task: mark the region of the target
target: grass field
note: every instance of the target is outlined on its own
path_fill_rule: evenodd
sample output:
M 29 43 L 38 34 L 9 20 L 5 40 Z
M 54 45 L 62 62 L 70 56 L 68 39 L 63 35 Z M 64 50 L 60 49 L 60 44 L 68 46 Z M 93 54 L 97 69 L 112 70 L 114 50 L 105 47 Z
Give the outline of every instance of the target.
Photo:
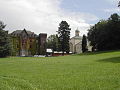
M 111 52 L 96 53 L 81 55 L 76 55 L 60 57 L 36 58 L 22 57 L 0 58 L 0 90 L 120 90 L 120 51 L 113 51 Z

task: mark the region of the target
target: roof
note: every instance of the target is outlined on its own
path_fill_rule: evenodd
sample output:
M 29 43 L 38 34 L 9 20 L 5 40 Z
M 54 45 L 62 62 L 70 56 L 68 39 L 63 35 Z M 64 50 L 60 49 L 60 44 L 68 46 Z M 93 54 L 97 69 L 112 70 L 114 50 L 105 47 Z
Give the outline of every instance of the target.
M 82 39 L 82 37 L 80 36 L 75 36 L 70 39 Z
M 52 53 L 53 52 L 52 49 L 47 49 L 47 52 Z
M 37 36 L 37 35 L 33 33 L 35 32 L 28 31 L 24 30 L 26 29 L 22 30 L 17 30 L 12 32 L 11 35 L 16 36 L 20 36 L 23 31 L 26 31 L 26 32 L 28 35 L 28 36 L 32 37 L 33 36 Z
M 54 51 L 55 54 L 62 54 L 63 52 L 62 51 L 60 52 Z M 72 52 L 69 52 L 70 55 Z M 66 53 L 65 51 L 64 53 Z
M 27 32 L 29 35 L 31 34 L 34 34 L 34 32 L 28 31 Z
M 78 30 L 78 29 L 74 31 L 76 32 L 81 32 Z
M 23 31 L 21 30 L 17 30 L 11 33 L 12 34 L 19 34 Z

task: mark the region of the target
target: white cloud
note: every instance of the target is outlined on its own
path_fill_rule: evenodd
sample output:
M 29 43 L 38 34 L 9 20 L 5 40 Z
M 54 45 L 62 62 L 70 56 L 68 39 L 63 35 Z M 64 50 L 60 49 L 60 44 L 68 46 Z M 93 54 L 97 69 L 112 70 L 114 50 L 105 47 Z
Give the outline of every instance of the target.
M 115 13 L 120 12 L 120 9 L 118 8 L 112 8 L 108 9 L 104 9 L 104 12 L 111 13 Z
M 119 0 L 105 0 L 112 4 L 117 3 L 115 2 L 119 2 Z
M 0 6 L 0 20 L 4 21 L 7 25 L 6 29 L 7 29 L 11 32 L 15 30 L 27 28 L 25 29 L 33 31 L 38 34 L 41 33 L 48 33 L 48 35 L 53 34 L 55 34 L 58 29 L 58 27 L 59 23 L 63 20 L 66 20 L 71 26 L 72 31 L 71 33 L 72 37 L 74 34 L 74 30 L 78 27 L 82 34 L 85 34 L 90 25 L 85 21 L 93 21 L 98 19 L 97 17 L 91 14 L 87 13 L 73 12 L 69 12 L 64 10 L 60 8 L 60 4 L 62 0 L 0 0 L 1 5 Z

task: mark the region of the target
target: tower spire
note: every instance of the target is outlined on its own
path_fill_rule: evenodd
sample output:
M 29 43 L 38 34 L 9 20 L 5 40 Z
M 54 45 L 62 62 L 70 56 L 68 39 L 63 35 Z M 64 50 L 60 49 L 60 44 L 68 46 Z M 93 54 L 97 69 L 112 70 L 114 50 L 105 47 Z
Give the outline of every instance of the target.
M 75 36 L 79 36 L 80 30 L 79 32 L 78 27 L 75 32 Z

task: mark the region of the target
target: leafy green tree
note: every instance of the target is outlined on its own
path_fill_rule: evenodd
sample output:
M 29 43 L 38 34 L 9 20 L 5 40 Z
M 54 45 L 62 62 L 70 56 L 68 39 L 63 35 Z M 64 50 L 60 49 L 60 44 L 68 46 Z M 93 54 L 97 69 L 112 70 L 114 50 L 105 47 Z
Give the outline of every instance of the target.
M 84 34 L 82 40 L 82 51 L 83 53 L 87 51 L 87 38 Z
M 50 48 L 54 51 L 59 51 L 59 46 L 58 35 L 50 35 L 47 39 L 47 48 Z
M 6 25 L 4 25 L 4 23 L 0 21 L 0 57 L 5 57 L 9 55 L 10 55 L 10 50 L 9 37 L 8 32 L 3 30 L 4 29 Z
M 100 21 L 89 29 L 88 35 L 88 39 L 91 43 L 92 47 L 93 45 L 94 50 L 102 51 L 105 50 L 111 50 L 120 49 L 120 41 L 119 43 L 120 39 L 120 17 L 119 15 L 115 13 L 116 14 L 112 14 L 108 20 L 102 20 Z
M 62 21 L 59 25 L 58 32 L 58 36 L 61 47 L 61 50 L 63 53 L 64 56 L 64 52 L 69 53 L 70 49 L 69 51 L 70 48 L 69 47 L 70 33 L 70 29 L 71 30 L 69 27 L 71 26 L 69 25 L 68 24 L 66 21 Z

